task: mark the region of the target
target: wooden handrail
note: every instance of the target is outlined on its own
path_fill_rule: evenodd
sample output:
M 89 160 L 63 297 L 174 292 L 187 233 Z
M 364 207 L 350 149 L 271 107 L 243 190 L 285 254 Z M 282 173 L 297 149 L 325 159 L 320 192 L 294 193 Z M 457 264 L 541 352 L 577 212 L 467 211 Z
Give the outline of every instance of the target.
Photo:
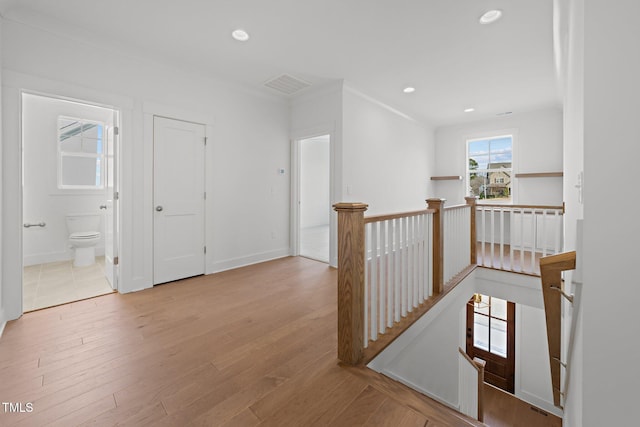
M 476 220 L 477 212 L 477 196 L 469 196 L 465 197 L 466 203 L 471 207 L 470 218 L 470 264 L 477 264 L 477 218 Z
M 458 175 L 453 175 L 455 176 L 433 176 L 429 179 L 436 181 L 445 180 L 462 180 L 462 176 Z
M 356 365 L 380 351 L 445 295 L 444 271 L 444 199 L 427 199 L 427 209 L 409 212 L 365 217 L 368 205 L 363 203 L 335 203 L 334 208 L 338 215 L 338 359 L 347 364 Z M 392 323 L 388 317 L 386 328 L 380 320 L 379 328 L 386 329 L 377 331 L 369 338 L 368 327 L 365 323 L 371 307 L 371 319 L 375 318 L 376 313 L 370 304 L 377 304 L 371 295 L 377 296 L 379 302 L 385 297 L 373 293 L 366 298 L 369 284 L 365 283 L 366 278 L 365 271 L 368 262 L 372 264 L 371 287 L 376 286 L 375 277 L 385 268 L 385 264 L 379 264 L 378 253 L 389 247 L 384 241 L 385 233 L 377 234 L 377 223 L 400 218 L 407 218 L 426 214 L 430 215 L 428 222 L 417 221 L 416 230 L 424 230 L 424 236 L 429 235 L 430 241 L 422 240 L 424 246 L 414 252 L 412 256 L 422 253 L 429 258 L 417 262 L 425 262 L 427 266 L 419 274 L 416 268 L 413 274 L 424 275 L 431 283 L 423 280 L 417 288 L 415 283 L 409 282 L 414 301 L 410 307 L 402 306 L 402 319 L 395 317 Z M 471 247 L 471 257 L 469 264 L 465 264 L 446 285 L 447 291 L 451 289 L 475 268 L 475 243 Z M 366 252 L 366 227 L 367 223 L 373 223 L 372 234 L 373 255 Z M 467 204 L 453 207 L 450 209 L 469 209 L 472 223 L 476 220 L 472 202 L 468 200 Z M 376 238 L 383 240 L 381 246 L 377 246 Z M 406 286 L 404 272 L 401 285 Z M 472 231 L 470 238 L 472 242 L 476 239 Z M 387 316 L 394 311 L 387 307 Z M 402 261 L 406 254 L 396 258 Z M 382 335 L 381 339 L 376 338 L 378 333 Z M 380 313 L 384 310 L 380 302 Z M 413 221 L 408 229 L 413 229 Z M 399 301 L 397 294 L 394 298 Z
M 564 211 L 564 206 L 548 205 L 535 205 L 513 204 L 514 205 L 506 204 L 501 204 L 477 203 L 477 207 L 494 207 L 507 208 L 526 209 L 549 210 L 560 210 Z
M 424 210 L 413 211 L 401 213 L 388 214 L 380 215 L 365 217 L 364 219 L 365 223 L 370 223 L 396 219 L 408 217 L 417 216 L 425 214 L 431 214 L 436 211 L 432 209 L 422 209 Z
M 516 179 L 517 178 L 535 178 L 556 177 L 563 177 L 563 172 L 543 172 L 539 173 L 519 173 L 515 174 Z
M 449 210 L 464 209 L 469 208 L 469 205 L 467 204 L 461 204 L 459 205 L 448 206 L 443 209 L 445 210 Z
M 572 298 L 567 296 L 564 292 L 562 277 L 562 272 L 568 270 L 576 269 L 576 252 L 572 251 L 540 258 L 540 267 L 543 297 L 544 302 L 550 365 L 554 404 L 556 406 L 561 407 L 560 397 L 561 393 L 561 325 L 561 299 L 563 296 L 568 297 L 572 302 Z

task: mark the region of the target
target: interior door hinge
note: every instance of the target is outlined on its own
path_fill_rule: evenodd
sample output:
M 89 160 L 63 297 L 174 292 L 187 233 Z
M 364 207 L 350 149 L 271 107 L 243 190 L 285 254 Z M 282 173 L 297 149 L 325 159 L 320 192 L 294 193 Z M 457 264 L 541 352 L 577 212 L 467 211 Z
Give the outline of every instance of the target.
M 113 197 L 114 200 L 118 200 L 119 198 L 119 192 L 114 192 Z
M 118 265 L 119 263 L 119 257 L 117 256 L 113 258 L 113 265 Z
M 204 198 L 206 201 L 207 196 L 206 192 L 204 192 Z
M 208 137 L 204 137 L 204 145 L 206 146 L 207 145 Z
M 207 250 L 205 245 L 204 248 L 204 252 L 206 255 Z
M 119 135 L 119 126 L 118 128 L 117 126 L 113 128 L 113 131 L 114 135 L 117 135 L 115 136 Z

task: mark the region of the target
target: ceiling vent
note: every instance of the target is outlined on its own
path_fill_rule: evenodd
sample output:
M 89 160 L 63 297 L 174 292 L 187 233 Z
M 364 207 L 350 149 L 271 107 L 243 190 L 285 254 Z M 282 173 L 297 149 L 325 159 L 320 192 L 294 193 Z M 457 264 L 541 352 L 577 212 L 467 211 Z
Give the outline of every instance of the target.
M 280 76 L 263 83 L 268 87 L 287 95 L 291 95 L 301 90 L 311 86 L 311 84 L 302 80 L 296 78 L 286 74 Z

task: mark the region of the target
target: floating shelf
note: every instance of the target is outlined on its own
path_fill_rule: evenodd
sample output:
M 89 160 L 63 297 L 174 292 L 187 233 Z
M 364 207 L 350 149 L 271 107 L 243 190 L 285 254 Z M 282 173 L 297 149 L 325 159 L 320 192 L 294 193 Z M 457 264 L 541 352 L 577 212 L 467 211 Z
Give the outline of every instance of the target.
M 535 178 L 556 177 L 563 177 L 563 172 L 545 172 L 541 173 L 523 173 L 515 174 L 516 179 L 517 178 Z
M 433 176 L 432 175 L 431 180 L 462 180 L 462 176 Z

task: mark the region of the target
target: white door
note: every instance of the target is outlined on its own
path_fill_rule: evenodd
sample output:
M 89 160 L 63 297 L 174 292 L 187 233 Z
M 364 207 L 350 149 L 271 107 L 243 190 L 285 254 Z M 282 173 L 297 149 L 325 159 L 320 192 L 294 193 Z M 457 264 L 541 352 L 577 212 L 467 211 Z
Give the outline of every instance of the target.
M 105 195 L 106 203 L 100 207 L 105 210 L 105 275 L 112 289 L 117 289 L 117 264 L 118 266 L 117 239 L 118 222 L 117 207 L 117 154 L 118 128 L 114 126 L 107 126 L 106 131 L 105 170 Z M 115 111 L 114 113 L 114 124 L 118 123 Z
M 205 164 L 205 125 L 158 117 L 154 118 L 154 285 L 193 276 L 204 274 L 205 260 L 204 198 Z

